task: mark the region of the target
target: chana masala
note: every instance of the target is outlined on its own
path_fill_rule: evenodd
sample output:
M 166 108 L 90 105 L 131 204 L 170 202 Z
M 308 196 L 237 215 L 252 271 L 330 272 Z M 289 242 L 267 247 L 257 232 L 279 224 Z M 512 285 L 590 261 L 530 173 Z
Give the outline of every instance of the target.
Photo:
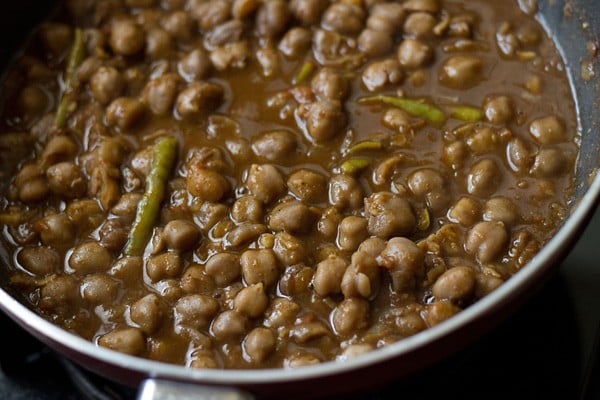
M 446 320 L 497 288 L 526 264 L 554 234 L 566 216 L 579 148 L 575 107 L 561 57 L 536 18 L 535 1 L 343 0 L 70 0 L 63 3 L 52 20 L 44 23 L 32 36 L 5 76 L 0 143 L 3 179 L 0 219 L 3 240 L 13 260 L 7 267 L 12 283 L 40 314 L 52 322 L 103 347 L 145 358 L 197 368 L 292 368 L 334 360 L 340 362 L 411 336 Z

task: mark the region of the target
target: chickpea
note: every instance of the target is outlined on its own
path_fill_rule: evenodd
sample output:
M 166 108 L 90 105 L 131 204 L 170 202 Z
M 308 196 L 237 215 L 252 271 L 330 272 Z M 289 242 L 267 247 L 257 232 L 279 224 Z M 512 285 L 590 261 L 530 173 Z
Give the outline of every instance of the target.
M 127 354 L 139 356 L 145 349 L 145 339 L 141 331 L 136 328 L 128 328 L 124 329 L 116 329 L 102 336 L 98 341 L 98 345 Z
M 166 253 L 149 258 L 146 267 L 146 271 L 150 279 L 155 282 L 166 279 L 179 277 L 183 269 L 183 261 L 179 255 L 172 253 Z
M 366 219 L 362 217 L 352 216 L 348 216 L 341 221 L 338 230 L 337 242 L 339 247 L 344 250 L 352 251 L 356 250 L 359 246 L 368 236 L 368 223 Z
M 69 265 L 72 269 L 81 274 L 87 274 L 95 272 L 103 272 L 108 270 L 112 263 L 112 257 L 109 251 L 105 248 L 101 246 L 98 242 L 90 241 L 77 246 L 73 251 L 69 259 Z
M 367 326 L 368 322 L 369 303 L 365 300 L 356 298 L 350 298 L 344 300 L 333 312 L 332 317 L 332 321 L 337 333 L 343 336 L 348 336 Z
M 269 328 L 259 327 L 252 330 L 245 338 L 243 342 L 243 347 L 245 352 L 253 362 L 260 363 L 264 361 L 275 351 L 276 345 L 276 338 L 274 333 Z
M 187 180 L 187 190 L 193 195 L 205 201 L 216 202 L 220 200 L 229 192 L 230 188 L 229 182 L 219 173 L 215 171 L 203 168 L 193 168 L 188 171 Z
M 118 54 L 127 56 L 134 55 L 141 51 L 144 46 L 144 34 L 142 30 L 134 21 L 127 19 L 120 19 L 112 23 L 109 42 L 114 52 Z
M 192 294 L 180 298 L 175 305 L 175 324 L 187 326 L 197 329 L 201 329 L 207 327 L 212 319 L 219 310 L 219 304 L 214 298 L 206 295 Z
M 75 240 L 75 228 L 66 214 L 62 213 L 58 214 L 52 214 L 42 218 L 34 223 L 33 229 L 39 233 L 41 241 L 45 245 L 56 248 L 67 248 L 71 246 Z
M 159 296 L 153 293 L 145 296 L 136 302 L 131 306 L 130 313 L 131 320 L 136 323 L 143 332 L 147 334 L 152 334 L 158 329 L 162 321 L 163 315 L 162 307 Z
M 302 241 L 286 232 L 278 232 L 274 237 L 272 248 L 280 264 L 284 266 L 289 266 L 302 263 L 306 256 L 306 250 Z
M 475 288 L 475 273 L 471 268 L 465 267 L 453 267 L 442 274 L 435 282 L 432 289 L 432 294 L 438 299 L 445 299 L 460 304 L 469 300 L 469 298 L 473 295 Z
M 465 244 L 465 248 L 468 253 L 476 256 L 483 263 L 491 262 L 498 258 L 508 244 L 509 237 L 503 222 L 490 222 L 487 221 L 476 224 L 468 233 Z
M 212 256 L 207 262 L 205 267 L 206 273 L 212 277 L 218 286 L 225 286 L 235 281 L 241 275 L 241 268 L 239 256 L 230 253 L 226 253 L 218 253 Z
M 214 337 L 219 340 L 234 340 L 240 338 L 246 334 L 248 325 L 248 321 L 245 317 L 233 310 L 228 310 L 218 315 L 214 320 L 211 326 L 211 330 Z
M 38 305 L 42 311 L 50 312 L 62 315 L 68 315 L 78 308 L 81 302 L 81 298 L 79 294 L 79 286 L 75 278 L 69 275 L 57 275 L 50 278 L 46 284 L 40 289 L 40 299 Z
M 93 304 L 110 304 L 117 298 L 119 287 L 119 282 L 104 273 L 89 275 L 85 277 L 81 285 L 81 294 L 83 299 Z
M 268 306 L 269 299 L 265 292 L 263 283 L 259 283 L 257 284 L 251 285 L 241 290 L 236 296 L 234 300 L 234 309 L 242 315 L 246 315 L 251 318 L 256 318 L 262 315 Z
M 461 310 L 459 307 L 448 301 L 437 301 L 427 305 L 424 314 L 424 318 L 426 323 L 430 327 L 437 325 L 451 317 L 457 313 Z
M 441 68 L 439 76 L 440 83 L 451 88 L 464 90 L 473 87 L 480 83 L 483 79 L 484 61 L 475 56 L 460 56 L 453 56 L 444 61 Z
M 197 244 L 200 237 L 200 232 L 197 226 L 193 222 L 185 220 L 175 220 L 169 222 L 165 227 L 162 234 L 167 244 L 170 248 L 184 251 L 192 249 Z
M 266 287 L 270 287 L 276 282 L 279 277 L 279 272 L 276 258 L 273 251 L 269 249 L 264 249 L 258 250 L 250 249 L 241 254 L 240 262 L 245 283 L 250 284 L 262 283 Z
M 120 95 L 125 87 L 125 80 L 116 68 L 108 66 L 100 66 L 90 79 L 90 88 L 96 100 L 101 104 L 105 105 L 109 103 Z
M 17 260 L 24 269 L 33 274 L 41 277 L 46 276 L 58 271 L 61 266 L 61 260 L 59 255 L 55 250 L 50 247 L 25 247 L 18 253 Z
M 128 97 L 120 97 L 111 102 L 106 111 L 106 119 L 108 124 L 119 128 L 124 131 L 130 129 L 141 120 L 145 113 L 145 108 L 142 102 L 137 99 Z
M 286 188 L 285 182 L 280 172 L 273 165 L 267 164 L 261 165 L 253 164 L 248 172 L 247 180 L 246 183 L 251 194 L 260 200 L 265 204 L 268 204 L 272 202 L 284 192 Z

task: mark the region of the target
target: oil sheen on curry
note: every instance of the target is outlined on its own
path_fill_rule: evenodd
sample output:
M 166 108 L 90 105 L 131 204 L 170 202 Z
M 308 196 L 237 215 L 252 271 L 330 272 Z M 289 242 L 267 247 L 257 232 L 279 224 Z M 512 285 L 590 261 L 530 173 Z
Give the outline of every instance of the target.
M 76 0 L 64 2 L 53 20 L 42 24 L 11 67 L 4 84 L 0 145 L 4 187 L 0 199 L 2 236 L 13 262 L 8 267 L 13 286 L 48 320 L 98 345 L 135 356 L 197 368 L 294 368 L 334 360 L 342 362 L 438 325 L 494 290 L 526 264 L 554 234 L 566 216 L 579 145 L 575 107 L 561 59 L 553 43 L 536 20 L 533 2 L 502 1 L 254 0 Z

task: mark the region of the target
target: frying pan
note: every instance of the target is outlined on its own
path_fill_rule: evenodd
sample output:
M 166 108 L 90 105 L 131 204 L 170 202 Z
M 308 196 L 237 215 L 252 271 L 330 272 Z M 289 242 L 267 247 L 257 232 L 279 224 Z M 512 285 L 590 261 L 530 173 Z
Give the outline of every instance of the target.
M 555 236 L 531 262 L 498 289 L 452 318 L 432 328 L 394 344 L 343 363 L 332 362 L 291 370 L 280 369 L 262 370 L 196 370 L 133 357 L 101 348 L 61 329 L 37 315 L 22 297 L 9 287 L 6 271 L 0 267 L 0 308 L 21 326 L 47 345 L 90 370 L 121 383 L 140 387 L 139 398 L 144 400 L 174 398 L 181 399 L 238 399 L 286 397 L 291 399 L 305 397 L 317 387 L 319 396 L 338 394 L 373 385 L 414 372 L 456 351 L 494 327 L 519 306 L 532 291 L 544 282 L 572 247 L 585 227 L 600 198 L 600 178 L 597 174 L 600 162 L 600 65 L 591 42 L 599 49 L 600 8 L 595 0 L 541 0 L 539 6 L 539 19 L 554 38 L 563 55 L 576 101 L 581 138 L 581 153 L 577 163 L 575 196 L 569 217 Z M 4 69 L 10 57 L 27 34 L 54 5 L 48 0 L 21 0 L 17 2 L 1 2 L 0 7 L 0 67 Z M 6 249 L 0 248 L 0 256 L 5 263 L 9 260 Z M 583 79 L 582 68 L 592 72 Z M 532 0 L 519 0 L 519 3 L 532 3 Z

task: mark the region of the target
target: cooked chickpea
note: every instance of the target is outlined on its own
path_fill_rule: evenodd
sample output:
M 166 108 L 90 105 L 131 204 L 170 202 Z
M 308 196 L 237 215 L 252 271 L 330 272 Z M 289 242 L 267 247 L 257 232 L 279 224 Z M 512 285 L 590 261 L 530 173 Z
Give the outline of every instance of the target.
M 475 297 L 479 299 L 487 295 L 492 292 L 496 289 L 504 282 L 501 278 L 481 273 L 476 274 L 475 281 Z
M 187 180 L 187 189 L 192 195 L 196 196 L 202 200 L 214 202 L 218 202 L 220 200 L 229 192 L 230 188 L 229 182 L 218 172 L 204 168 L 194 168 L 188 171 Z
M 297 147 L 297 139 L 295 134 L 286 130 L 278 130 L 274 131 L 264 132 L 253 138 L 252 143 L 252 150 L 256 155 L 269 161 L 283 161 L 294 155 Z
M 127 19 L 121 19 L 114 22 L 111 27 L 110 37 L 109 41 L 112 48 L 115 53 L 126 56 L 134 55 L 142 50 L 144 46 L 144 35 L 143 31 L 134 21 Z
M 407 38 L 408 39 L 403 40 L 398 48 L 398 62 L 404 67 L 410 69 L 415 69 L 423 67 L 433 59 L 433 51 L 429 46 L 419 41 L 419 40 Z
M 535 176 L 546 178 L 554 178 L 560 176 L 565 173 L 566 170 L 569 163 L 565 154 L 561 149 L 555 148 L 542 148 L 535 157 L 534 162 L 531 169 L 531 173 Z
M 41 241 L 44 245 L 56 248 L 67 248 L 71 246 L 75 240 L 75 228 L 66 214 L 62 213 L 58 214 L 51 214 L 36 221 L 33 227 L 35 231 L 39 233 Z
M 563 121 L 555 115 L 540 118 L 533 121 L 530 125 L 529 130 L 532 137 L 542 144 L 554 144 L 564 142 L 566 137 L 566 129 Z
M 279 277 L 279 272 L 276 258 L 273 251 L 269 249 L 264 249 L 258 250 L 250 249 L 241 254 L 240 262 L 243 276 L 246 283 L 249 284 L 263 283 L 264 287 L 270 287 L 276 282 Z
M 119 287 L 119 282 L 105 274 L 93 274 L 85 277 L 81 285 L 81 294 L 83 299 L 93 304 L 110 304 L 117 298 Z
M 146 269 L 149 278 L 154 282 L 156 282 L 165 279 L 178 277 L 181 273 L 183 268 L 183 261 L 180 256 L 174 253 L 165 253 L 150 258 L 147 262 Z
M 275 350 L 276 346 L 276 338 L 274 333 L 270 329 L 262 327 L 258 327 L 249 332 L 243 342 L 243 347 L 245 352 L 252 361 L 258 363 L 262 362 L 268 358 Z
M 154 60 L 166 59 L 170 58 L 174 49 L 173 39 L 169 33 L 160 28 L 155 27 L 150 29 L 146 34 L 146 38 L 145 51 L 148 57 Z
M 132 321 L 139 326 L 142 331 L 147 334 L 152 334 L 158 329 L 162 321 L 163 315 L 164 317 L 163 308 L 159 296 L 153 293 L 145 296 L 131 305 L 130 312 L 130 316 Z
M 307 253 L 303 242 L 299 239 L 286 232 L 278 232 L 273 239 L 273 244 L 272 248 L 280 264 L 284 266 L 289 266 L 299 264 L 303 262 Z
M 440 70 L 439 79 L 442 84 L 451 88 L 464 90 L 475 86 L 481 82 L 484 78 L 483 74 L 484 70 L 484 62 L 479 57 L 468 55 L 470 56 L 464 56 L 453 56 L 444 61 Z
M 127 97 L 120 97 L 111 102 L 107 108 L 106 113 L 106 119 L 108 124 L 112 126 L 117 127 L 123 131 L 131 128 L 141 120 L 145 112 L 145 108 L 142 102 L 135 98 Z
M 427 305 L 424 313 L 424 317 L 425 321 L 429 327 L 431 327 L 439 324 L 451 317 L 460 311 L 461 309 L 452 303 L 448 301 L 437 301 Z
M 487 221 L 501 221 L 508 227 L 513 226 L 518 219 L 518 211 L 516 205 L 509 199 L 505 197 L 494 197 L 486 201 L 483 212 L 483 219 Z
M 216 289 L 216 284 L 214 279 L 206 273 L 206 267 L 199 264 L 192 264 L 186 269 L 181 278 L 180 283 L 181 289 L 186 293 L 209 293 Z
M 414 229 L 416 225 L 416 218 L 409 202 L 405 199 L 389 192 L 378 192 L 365 199 L 365 209 L 367 213 L 369 234 L 385 239 L 395 236 L 403 236 L 411 233 Z
M 490 122 L 494 124 L 504 124 L 510 121 L 513 117 L 514 111 L 514 107 L 511 99 L 507 96 L 495 96 L 487 99 L 486 100 L 483 106 L 486 119 Z
M 368 323 L 369 304 L 366 300 L 354 298 L 345 299 L 333 312 L 332 317 L 332 322 L 337 333 L 343 336 L 349 336 L 366 327 Z
M 162 234 L 167 244 L 170 248 L 184 251 L 192 249 L 197 244 L 200 237 L 200 232 L 197 226 L 193 222 L 186 220 L 175 220 L 169 222 L 165 227 Z
M 174 316 L 176 324 L 187 326 L 197 329 L 201 329 L 207 327 L 212 319 L 219 310 L 218 302 L 212 297 L 206 295 L 192 294 L 180 298 L 175 305 L 174 310 L 175 315 Z
M 60 162 L 49 167 L 46 172 L 46 177 L 48 182 L 48 186 L 53 193 L 60 195 L 66 198 L 77 198 L 83 196 L 87 189 L 87 183 L 85 178 L 79 167 L 71 162 Z
M 61 268 L 61 260 L 59 254 L 55 250 L 50 247 L 25 247 L 18 253 L 17 260 L 22 267 L 29 272 L 37 276 L 41 277 L 49 275 L 57 271 L 60 266 Z
M 461 197 L 456 203 L 449 211 L 448 215 L 451 221 L 459 223 L 465 226 L 471 226 L 476 223 L 480 219 L 481 213 L 481 208 L 479 204 L 475 199 L 468 197 Z
M 332 177 L 329 183 L 329 201 L 331 205 L 342 210 L 346 208 L 357 209 L 363 204 L 363 190 L 360 184 L 352 177 L 342 174 L 337 174 Z
M 262 202 L 257 197 L 250 195 L 246 195 L 239 198 L 233 205 L 231 212 L 232 219 L 239 223 L 248 222 L 257 223 L 262 222 L 264 214 L 264 210 Z
M 318 216 L 307 206 L 299 202 L 292 201 L 279 204 L 272 210 L 268 220 L 269 228 L 275 231 L 285 231 L 289 233 L 296 234 L 308 233 L 312 230 Z
M 476 196 L 485 197 L 494 193 L 497 189 L 502 176 L 500 170 L 495 161 L 488 158 L 479 161 L 473 165 L 472 165 L 467 178 L 468 184 L 467 190 L 471 194 Z
M 61 315 L 68 315 L 78 308 L 81 300 L 79 293 L 79 286 L 75 278 L 69 275 L 54 275 L 41 287 L 40 294 L 39 306 L 41 310 L 54 313 Z
M 249 286 L 241 290 L 234 299 L 234 309 L 241 314 L 252 318 L 256 318 L 262 315 L 268 306 L 269 299 L 265 292 L 263 283 L 257 283 Z
M 171 113 L 177 94 L 180 78 L 174 74 L 166 74 L 148 82 L 145 87 L 144 92 L 144 98 L 151 112 L 157 115 L 165 115 Z
M 465 267 L 453 267 L 445 272 L 437 279 L 432 288 L 432 294 L 438 299 L 445 299 L 460 304 L 469 300 L 475 289 L 475 273 L 471 268 Z
M 90 79 L 90 88 L 96 100 L 100 103 L 105 105 L 109 103 L 120 95 L 125 86 L 125 82 L 119 71 L 113 67 L 107 66 L 100 66 Z
M 362 242 L 358 249 L 358 251 L 366 253 L 373 257 L 378 257 L 385 248 L 388 243 L 384 240 L 376 237 L 368 238 Z
M 230 253 L 226 253 L 218 253 L 209 258 L 205 267 L 206 273 L 212 277 L 218 286 L 225 286 L 236 280 L 241 274 L 240 256 Z
M 259 165 L 253 164 L 249 170 L 246 183 L 251 194 L 266 204 L 268 204 L 272 202 L 284 192 L 286 187 L 285 182 L 280 172 L 274 166 L 269 164 Z
M 508 244 L 509 237 L 503 222 L 490 222 L 486 221 L 476 224 L 469 232 L 465 244 L 465 248 L 468 253 L 475 256 L 483 263 L 491 262 L 498 258 Z
M 211 326 L 211 331 L 214 337 L 219 340 L 233 340 L 241 338 L 247 333 L 248 321 L 245 317 L 233 310 L 229 310 L 217 315 Z
M 136 328 L 126 328 L 124 329 L 116 329 L 102 336 L 98 341 L 98 345 L 126 354 L 140 356 L 146 347 L 145 339 L 141 331 Z
M 344 250 L 352 251 L 356 250 L 359 246 L 368 236 L 368 223 L 366 219 L 362 217 L 352 216 L 348 216 L 341 221 L 338 230 L 337 242 L 339 247 Z
M 386 246 L 377 258 L 378 264 L 388 269 L 392 280 L 393 289 L 398 292 L 407 288 L 414 287 L 416 277 L 423 274 L 425 256 L 422 250 L 412 241 L 406 238 L 400 237 L 396 237 L 389 240 Z
M 87 274 L 97 272 L 103 272 L 108 270 L 112 263 L 112 257 L 109 251 L 98 243 L 99 242 L 89 241 L 77 246 L 73 251 L 69 259 L 69 266 L 75 271 L 81 274 Z
M 192 82 L 200 80 L 206 77 L 212 67 L 210 59 L 207 53 L 201 49 L 194 49 L 184 57 L 181 60 L 178 65 L 178 69 L 181 76 L 188 82 Z

